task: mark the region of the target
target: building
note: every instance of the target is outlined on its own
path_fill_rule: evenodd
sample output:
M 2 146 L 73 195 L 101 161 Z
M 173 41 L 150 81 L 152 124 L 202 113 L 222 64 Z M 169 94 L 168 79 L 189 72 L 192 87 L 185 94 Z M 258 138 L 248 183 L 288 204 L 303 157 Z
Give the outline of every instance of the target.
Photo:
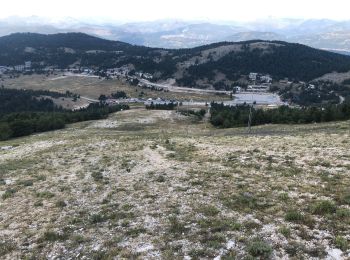
M 240 93 L 241 91 L 241 87 L 240 86 L 236 86 L 232 89 L 234 89 L 235 93 Z
M 252 71 L 249 75 L 249 79 L 253 81 L 256 81 L 258 74 L 259 73 L 252 73 Z
M 143 73 L 143 78 L 148 79 L 153 79 L 153 75 L 149 73 Z
M 262 75 L 260 78 L 260 80 L 261 82 L 270 83 L 272 82 L 272 77 L 269 75 Z
M 0 74 L 2 74 L 9 70 L 9 68 L 4 66 L 0 66 Z
M 177 105 L 178 102 L 177 102 L 173 100 L 166 100 L 159 98 L 153 100 L 153 99 L 150 98 L 148 99 L 144 102 L 144 105 L 149 106 L 153 104 L 154 105 L 166 105 L 173 104 Z
M 248 86 L 246 91 L 249 92 L 268 92 L 269 88 L 269 85 L 250 85 Z
M 15 65 L 14 68 L 15 71 L 24 71 L 25 69 L 25 65 Z
M 30 61 L 26 61 L 24 67 L 25 65 L 25 70 L 31 70 L 32 64 L 32 62 Z

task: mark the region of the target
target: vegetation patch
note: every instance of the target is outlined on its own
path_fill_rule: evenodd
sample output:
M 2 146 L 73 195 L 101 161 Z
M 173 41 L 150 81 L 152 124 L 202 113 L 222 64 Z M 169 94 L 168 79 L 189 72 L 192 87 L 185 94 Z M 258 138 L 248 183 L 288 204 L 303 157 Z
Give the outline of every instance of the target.
M 269 259 L 270 256 L 273 250 L 271 246 L 262 240 L 258 239 L 255 239 L 248 243 L 246 250 L 251 256 L 256 257 L 260 259 Z
M 332 214 L 336 212 L 337 208 L 337 207 L 334 202 L 327 200 L 321 200 L 319 201 L 318 201 L 312 205 L 311 210 L 313 214 L 324 215 L 328 214 Z

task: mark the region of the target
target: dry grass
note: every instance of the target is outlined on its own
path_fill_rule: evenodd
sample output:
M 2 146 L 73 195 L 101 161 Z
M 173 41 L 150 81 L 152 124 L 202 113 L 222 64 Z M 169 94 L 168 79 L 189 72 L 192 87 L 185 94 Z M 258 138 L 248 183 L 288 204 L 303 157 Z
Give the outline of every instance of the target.
M 349 257 L 348 245 L 350 218 L 350 174 L 350 160 L 349 122 L 303 126 L 264 126 L 253 128 L 253 135 L 246 134 L 246 129 L 214 129 L 206 122 L 196 121 L 192 118 L 177 114 L 173 111 L 147 111 L 143 109 L 134 109 L 111 115 L 107 120 L 79 123 L 62 130 L 1 142 L 0 146 L 14 146 L 11 150 L 0 150 L 0 191 L 1 195 L 0 228 L 0 258 L 95 258 L 180 259 L 186 256 L 196 259 L 220 256 L 224 259 L 255 257 L 279 259 L 288 256 L 295 259 L 320 258 L 342 251 L 344 259 Z
M 157 98 L 160 97 L 171 99 L 182 100 L 207 101 L 214 101 L 229 100 L 229 95 L 218 95 L 205 93 L 201 94 L 189 93 L 181 93 L 157 91 L 153 91 L 149 89 L 144 89 L 140 87 L 135 87 L 116 79 L 110 80 L 105 80 L 97 78 L 87 77 L 79 77 L 75 76 L 63 77 L 61 73 L 47 77 L 48 76 L 42 75 L 21 76 L 17 78 L 6 78 L 2 81 L 0 83 L 8 88 L 42 90 L 49 90 L 64 93 L 68 90 L 79 95 L 91 98 L 96 99 L 102 94 L 109 95 L 114 92 L 119 91 L 125 91 L 129 97 Z M 139 95 L 143 92 L 142 96 Z

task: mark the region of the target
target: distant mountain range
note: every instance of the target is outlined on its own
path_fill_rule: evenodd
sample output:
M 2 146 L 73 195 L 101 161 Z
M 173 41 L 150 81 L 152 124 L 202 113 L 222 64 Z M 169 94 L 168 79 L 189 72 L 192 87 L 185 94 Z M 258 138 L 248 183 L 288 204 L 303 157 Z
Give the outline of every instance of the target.
M 257 72 L 271 75 L 275 80 L 287 77 L 291 80 L 298 80 L 309 81 L 332 72 L 350 72 L 350 57 L 309 47 L 304 45 L 279 41 L 267 41 L 259 40 L 239 42 L 223 42 L 186 49 L 175 49 L 153 48 L 128 44 L 123 42 L 103 39 L 81 33 L 65 33 L 48 35 L 28 33 L 18 33 L 7 36 L 0 37 L 0 65 L 12 66 L 22 64 L 26 61 L 32 61 L 33 68 L 54 67 L 58 68 L 79 67 L 86 67 L 95 69 L 112 68 L 127 66 L 130 70 L 151 73 L 156 81 L 172 81 L 181 86 L 223 89 L 230 89 L 233 85 L 251 72 Z
M 264 40 L 278 40 L 299 43 L 321 49 L 333 50 L 347 54 L 350 52 L 350 21 L 316 20 L 286 19 L 269 19 L 246 23 L 230 22 L 220 22 L 220 23 L 197 21 L 163 20 L 148 22 L 139 22 L 123 24 L 113 21 L 83 21 L 72 18 L 52 19 L 34 16 L 30 17 L 11 17 L 0 20 L 0 36 L 18 32 L 28 32 L 48 34 L 70 32 L 80 32 L 111 40 L 123 41 L 132 44 L 161 48 L 189 48 L 222 41 L 243 41 L 259 39 Z

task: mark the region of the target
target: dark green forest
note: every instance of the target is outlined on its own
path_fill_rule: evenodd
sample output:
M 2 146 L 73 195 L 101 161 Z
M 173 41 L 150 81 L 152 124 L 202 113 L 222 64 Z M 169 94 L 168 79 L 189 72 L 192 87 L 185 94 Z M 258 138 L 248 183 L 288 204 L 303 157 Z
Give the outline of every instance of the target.
M 311 106 L 315 105 L 319 106 L 323 104 L 337 104 L 341 102 L 340 96 L 344 98 L 346 101 L 350 101 L 350 90 L 349 86 L 337 84 L 329 81 L 318 81 L 316 82 L 312 82 L 313 86 L 312 89 L 310 86 L 304 85 L 299 86 L 293 85 L 288 86 L 281 89 L 277 88 L 271 89 L 273 92 L 277 92 L 281 96 L 283 100 L 287 100 L 295 104 L 303 106 Z
M 265 124 L 300 124 L 315 123 L 335 121 L 348 120 L 350 119 L 350 103 L 346 103 L 339 105 L 327 105 L 323 107 L 312 107 L 292 108 L 285 105 L 275 109 L 264 109 L 252 108 L 252 118 L 251 125 L 253 126 Z M 210 113 L 211 111 L 210 123 L 217 127 L 224 128 L 247 126 L 249 117 L 250 109 L 250 105 L 230 106 L 226 106 L 222 104 L 212 103 Z
M 67 124 L 76 122 L 106 118 L 109 115 L 107 114 L 130 108 L 126 105 L 107 106 L 103 104 L 90 104 L 87 108 L 77 111 L 64 110 L 60 107 L 57 107 L 51 99 L 45 98 L 41 98 L 40 96 L 43 92 L 47 96 L 59 96 L 59 93 L 44 91 L 19 90 L 0 88 L 0 140 L 5 140 L 11 138 L 29 135 L 33 133 L 49 131 L 64 128 Z
M 150 105 L 146 105 L 146 109 L 151 110 L 173 110 L 176 106 L 177 104 L 172 102 L 165 104 L 154 104 L 152 101 Z

